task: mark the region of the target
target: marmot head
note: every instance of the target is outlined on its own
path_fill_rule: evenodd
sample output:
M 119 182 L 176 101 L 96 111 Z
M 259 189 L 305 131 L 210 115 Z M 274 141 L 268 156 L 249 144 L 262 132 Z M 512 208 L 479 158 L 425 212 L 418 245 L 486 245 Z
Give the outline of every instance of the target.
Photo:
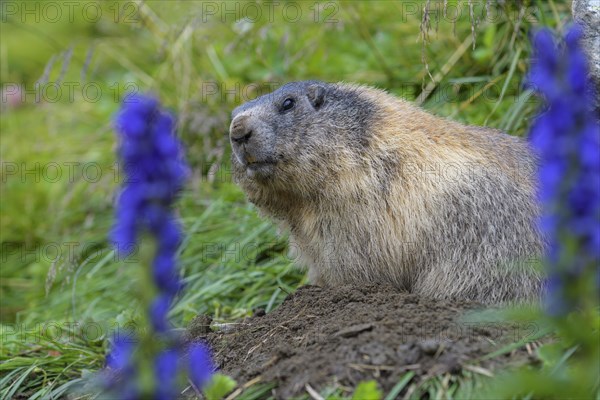
M 317 81 L 305 81 L 286 84 L 272 93 L 260 97 L 242 105 L 233 111 L 230 132 L 234 177 L 246 192 L 269 189 L 291 193 L 301 196 L 312 196 L 338 179 L 343 172 L 350 172 L 360 164 L 361 154 L 367 149 L 372 132 L 369 128 L 376 112 L 376 105 L 367 97 L 362 95 L 361 86 L 349 86 L 341 84 L 329 84 Z

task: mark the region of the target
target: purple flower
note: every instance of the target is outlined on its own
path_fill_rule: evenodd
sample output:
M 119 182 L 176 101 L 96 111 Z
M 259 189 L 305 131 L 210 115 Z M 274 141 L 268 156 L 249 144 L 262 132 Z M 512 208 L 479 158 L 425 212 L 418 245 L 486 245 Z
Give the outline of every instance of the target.
M 182 284 L 178 276 L 175 271 L 175 255 L 167 253 L 162 255 L 159 251 L 153 262 L 153 277 L 160 290 L 173 295 L 181 288 Z
M 558 68 L 558 56 L 552 34 L 549 30 L 542 30 L 535 35 L 534 40 L 534 44 L 537 58 L 532 61 L 531 69 L 528 81 L 529 85 L 533 87 L 536 91 L 549 97 L 554 98 L 555 94 L 559 91 L 554 78 Z
M 169 294 L 169 298 L 159 297 L 149 310 L 154 327 L 163 331 L 168 325 L 167 321 L 158 321 L 159 316 L 166 318 L 169 305 L 174 295 L 181 287 L 176 267 L 175 254 L 181 238 L 181 231 L 173 216 L 172 205 L 182 188 L 188 173 L 188 168 L 182 157 L 182 147 L 175 136 L 175 119 L 168 113 L 162 110 L 158 101 L 153 97 L 138 95 L 130 95 L 124 101 L 121 109 L 114 120 L 120 139 L 119 152 L 126 177 L 125 183 L 117 204 L 116 222 L 111 235 L 116 248 L 120 255 L 126 255 L 134 249 L 140 231 L 145 230 L 151 233 L 157 241 L 157 254 L 153 266 L 153 276 L 158 289 Z
M 188 362 L 189 376 L 194 385 L 198 389 L 202 389 L 210 380 L 213 374 L 215 368 L 213 362 L 209 349 L 203 343 L 195 343 L 189 347 L 189 358 Z
M 172 349 L 166 349 L 158 354 L 155 360 L 154 367 L 156 386 L 155 398 L 158 400 L 169 400 L 177 398 L 178 390 L 177 384 L 178 366 L 178 362 L 179 358 L 176 350 Z
M 113 342 L 110 351 L 106 358 L 106 364 L 107 370 L 103 371 L 103 380 L 102 384 L 109 392 L 113 391 L 115 395 L 122 399 L 130 400 L 139 399 L 139 391 L 136 382 L 136 378 L 137 370 L 133 358 L 133 353 L 135 349 L 135 340 L 129 335 L 114 335 Z
M 150 338 L 158 344 L 158 354 L 152 359 L 156 381 L 153 392 L 148 394 L 148 388 L 143 388 L 143 393 L 139 394 L 132 373 L 135 369 L 132 361 L 133 344 L 118 342 L 107 359 L 107 367 L 123 372 L 120 380 L 113 380 L 113 391 L 121 397 L 169 399 L 176 398 L 180 390 L 178 376 L 180 371 L 179 352 L 183 347 L 181 339 L 172 332 L 168 317 L 169 310 L 182 284 L 177 268 L 176 254 L 183 234 L 173 212 L 173 205 L 188 175 L 188 168 L 182 156 L 182 148 L 175 134 L 174 118 L 160 108 L 159 102 L 153 97 L 139 95 L 127 96 L 114 121 L 119 135 L 119 153 L 126 178 L 121 193 L 118 197 L 115 224 L 110 235 L 119 256 L 126 256 L 134 250 L 141 231 L 148 232 L 155 240 L 155 253 L 151 268 L 151 275 L 158 294 L 147 307 L 151 327 Z M 206 348 L 193 347 L 190 351 L 188 374 L 193 381 L 202 386 L 212 374 L 212 362 Z
M 174 134 L 175 126 L 173 117 L 160 109 L 158 101 L 152 97 L 139 95 L 130 95 L 124 100 L 123 105 L 115 119 L 115 124 L 120 137 L 119 153 L 126 177 L 125 184 L 117 204 L 117 218 L 111 236 L 117 250 L 132 249 L 140 229 L 149 229 L 159 240 L 166 235 L 160 235 L 163 226 L 170 230 L 168 237 L 178 236 L 179 232 L 173 233 L 173 217 L 171 208 L 188 175 L 188 168 L 183 159 L 182 147 Z
M 167 344 L 167 348 L 162 350 L 155 359 L 155 370 L 158 384 L 155 392 L 157 398 L 174 398 L 176 393 L 177 353 L 169 347 L 173 345 L 173 339 L 168 333 L 170 326 L 167 316 L 174 298 L 181 285 L 177 267 L 176 253 L 181 240 L 181 230 L 174 217 L 173 204 L 182 188 L 188 173 L 188 168 L 184 161 L 182 147 L 175 135 L 175 120 L 170 114 L 162 110 L 156 98 L 140 95 L 131 95 L 126 97 L 115 119 L 115 125 L 119 138 L 119 156 L 125 177 L 121 193 L 117 200 L 115 224 L 111 233 L 111 237 L 119 256 L 126 256 L 134 250 L 141 231 L 146 231 L 155 238 L 156 246 L 155 259 L 151 266 L 155 284 L 159 293 L 147 308 L 154 338 Z M 132 354 L 134 345 L 130 342 L 116 341 L 107 359 L 107 367 L 127 373 L 120 373 L 119 387 L 112 390 L 125 393 L 131 384 L 130 372 L 133 368 Z
M 589 78 L 585 56 L 580 46 L 581 28 L 575 25 L 565 35 L 565 47 L 556 46 L 550 30 L 543 30 L 537 33 L 534 40 L 534 46 L 537 59 L 533 61 L 528 81 L 533 88 L 545 98 L 546 110 L 538 116 L 532 127 L 530 135 L 531 143 L 540 156 L 539 180 L 540 184 L 538 195 L 543 207 L 543 213 L 540 226 L 549 239 L 547 266 L 549 275 L 548 284 L 547 309 L 550 314 L 556 316 L 563 315 L 578 307 L 590 297 L 594 297 L 600 287 L 596 285 L 595 293 L 578 293 L 579 280 L 589 280 L 598 281 L 600 260 L 600 126 L 592 109 L 594 102 L 594 92 Z
M 161 294 L 155 298 L 150 307 L 150 311 L 149 312 L 152 326 L 154 331 L 160 333 L 165 333 L 170 327 L 167 316 L 171 303 L 171 297 L 163 294 Z
M 130 337 L 114 336 L 113 342 L 110 353 L 106 356 L 106 366 L 114 370 L 124 370 L 131 367 L 132 363 L 131 359 L 134 349 L 134 342 Z

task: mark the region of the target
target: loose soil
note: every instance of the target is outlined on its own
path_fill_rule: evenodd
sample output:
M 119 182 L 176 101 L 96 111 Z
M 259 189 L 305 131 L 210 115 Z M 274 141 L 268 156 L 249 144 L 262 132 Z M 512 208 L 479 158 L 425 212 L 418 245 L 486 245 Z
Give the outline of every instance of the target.
M 395 288 L 369 285 L 332 288 L 305 286 L 287 298 L 279 308 L 267 314 L 259 310 L 254 316 L 223 330 L 213 331 L 207 328 L 210 323 L 206 316 L 200 316 L 193 321 L 188 330 L 189 340 L 203 340 L 212 347 L 218 368 L 243 384 L 261 375 L 260 382 L 276 382 L 275 397 L 286 398 L 306 393 L 311 387 L 318 391 L 330 385 L 353 388 L 362 380 L 376 379 L 381 389 L 387 393 L 407 371 L 414 371 L 413 383 L 433 376 L 447 374 L 459 374 L 464 368 L 484 373 L 498 364 L 518 360 L 523 361 L 528 354 L 523 351 L 491 360 L 482 360 L 482 357 L 497 349 L 504 343 L 510 343 L 522 338 L 515 334 L 516 330 L 495 324 L 467 323 L 464 319 L 465 314 L 484 308 L 479 304 L 460 300 L 442 301 L 422 298 L 413 294 L 400 293 Z M 521 336 L 528 333 L 525 329 Z

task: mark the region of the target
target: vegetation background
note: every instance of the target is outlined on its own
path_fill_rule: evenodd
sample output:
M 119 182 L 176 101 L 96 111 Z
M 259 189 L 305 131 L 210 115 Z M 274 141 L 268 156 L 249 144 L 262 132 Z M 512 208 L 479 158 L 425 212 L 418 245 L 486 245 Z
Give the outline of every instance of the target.
M 111 1 L 1 2 L 0 68 L 2 89 L 1 150 L 0 397 L 57 398 L 103 364 L 107 338 L 112 330 L 135 324 L 141 312 L 135 295 L 143 288 L 135 256 L 123 260 L 114 253 L 106 240 L 112 221 L 114 193 L 122 177 L 116 159 L 111 119 L 124 95 L 130 91 L 153 92 L 178 115 L 179 132 L 194 172 L 178 208 L 187 236 L 181 248 L 181 267 L 187 286 L 171 313 L 173 322 L 182 329 L 196 314 L 205 313 L 224 323 L 251 314 L 256 307 L 271 310 L 306 280 L 287 255 L 286 236 L 279 236 L 273 224 L 258 217 L 237 187 L 231 182 L 227 133 L 230 111 L 237 105 L 290 81 L 309 79 L 357 82 L 379 87 L 409 100 L 414 100 L 433 113 L 468 123 L 499 128 L 515 135 L 525 136 L 538 104 L 522 84 L 531 59 L 529 36 L 534 27 L 548 26 L 560 32 L 570 20 L 569 0 L 477 1 L 304 1 L 300 2 Z

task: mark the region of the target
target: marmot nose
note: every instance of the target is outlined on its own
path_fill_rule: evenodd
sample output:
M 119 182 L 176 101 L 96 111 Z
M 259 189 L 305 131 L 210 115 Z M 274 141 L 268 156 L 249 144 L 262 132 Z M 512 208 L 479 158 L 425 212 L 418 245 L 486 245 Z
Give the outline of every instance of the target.
M 237 130 L 239 131 L 232 132 L 230 136 L 232 141 L 238 144 L 242 144 L 247 143 L 252 135 L 252 130 Z
M 233 121 L 230 131 L 230 135 L 231 141 L 237 144 L 243 144 L 248 142 L 251 137 L 253 133 L 252 129 L 249 125 L 247 116 L 240 116 Z

